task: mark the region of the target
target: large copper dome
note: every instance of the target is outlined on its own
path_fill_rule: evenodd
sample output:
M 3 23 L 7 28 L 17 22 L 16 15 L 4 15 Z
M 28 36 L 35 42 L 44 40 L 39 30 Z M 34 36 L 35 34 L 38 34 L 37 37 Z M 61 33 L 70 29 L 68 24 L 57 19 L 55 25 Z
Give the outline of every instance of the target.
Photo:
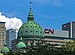
M 43 37 L 43 30 L 40 25 L 35 22 L 34 23 L 34 18 L 32 13 L 32 9 L 30 5 L 30 9 L 29 14 L 27 20 L 27 22 L 23 24 L 20 28 L 18 32 L 18 37 L 17 38 L 23 37 L 22 38 L 35 37 Z

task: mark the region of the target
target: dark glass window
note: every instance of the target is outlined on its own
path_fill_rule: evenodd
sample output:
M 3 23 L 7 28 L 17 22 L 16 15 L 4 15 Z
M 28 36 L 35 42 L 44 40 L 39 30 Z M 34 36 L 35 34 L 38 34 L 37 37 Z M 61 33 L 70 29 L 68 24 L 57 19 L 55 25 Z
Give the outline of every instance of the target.
M 4 36 L 3 34 L 2 36 Z
M 13 32 L 15 31 L 10 31 Z

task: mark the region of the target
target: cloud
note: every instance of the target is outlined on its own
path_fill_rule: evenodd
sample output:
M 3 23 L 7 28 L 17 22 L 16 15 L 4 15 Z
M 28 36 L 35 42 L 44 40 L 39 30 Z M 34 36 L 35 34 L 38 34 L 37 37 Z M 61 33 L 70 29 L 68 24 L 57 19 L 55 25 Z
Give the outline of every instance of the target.
M 11 28 L 15 29 L 19 29 L 20 28 L 22 24 L 22 20 L 15 17 L 14 18 L 10 18 L 3 15 L 2 14 L 0 11 L 0 22 L 6 22 L 5 25 L 6 29 L 11 29 Z
M 63 1 L 61 0 L 33 0 L 33 2 L 35 2 L 40 5 L 44 5 L 48 4 L 56 6 L 63 6 Z

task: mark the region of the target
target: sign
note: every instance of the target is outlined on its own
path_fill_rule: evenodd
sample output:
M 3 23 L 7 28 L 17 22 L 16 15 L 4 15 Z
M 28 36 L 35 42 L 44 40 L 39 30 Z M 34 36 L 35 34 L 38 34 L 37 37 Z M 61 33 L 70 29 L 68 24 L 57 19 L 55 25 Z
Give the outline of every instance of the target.
M 44 29 L 44 33 L 49 34 L 51 33 L 52 35 L 54 32 L 54 30 L 48 29 Z

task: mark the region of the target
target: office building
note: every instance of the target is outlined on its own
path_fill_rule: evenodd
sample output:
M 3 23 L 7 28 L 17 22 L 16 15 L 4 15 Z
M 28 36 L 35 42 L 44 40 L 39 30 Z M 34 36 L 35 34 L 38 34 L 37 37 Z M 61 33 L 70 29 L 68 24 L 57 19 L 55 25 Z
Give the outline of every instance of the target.
M 71 21 L 73 22 L 66 23 L 62 25 L 62 30 L 70 31 L 69 32 L 69 38 L 75 38 L 75 21 Z
M 11 50 L 11 41 L 15 39 L 16 39 L 16 33 L 17 35 L 16 29 L 10 29 L 6 31 L 6 40 L 7 48 L 8 46 Z
M 0 22 L 0 49 L 3 48 L 5 40 L 6 40 L 6 33 L 5 22 Z
M 44 29 L 44 36 L 49 36 L 54 37 L 65 38 L 69 38 L 69 31 L 61 30 L 54 30 L 48 29 Z

